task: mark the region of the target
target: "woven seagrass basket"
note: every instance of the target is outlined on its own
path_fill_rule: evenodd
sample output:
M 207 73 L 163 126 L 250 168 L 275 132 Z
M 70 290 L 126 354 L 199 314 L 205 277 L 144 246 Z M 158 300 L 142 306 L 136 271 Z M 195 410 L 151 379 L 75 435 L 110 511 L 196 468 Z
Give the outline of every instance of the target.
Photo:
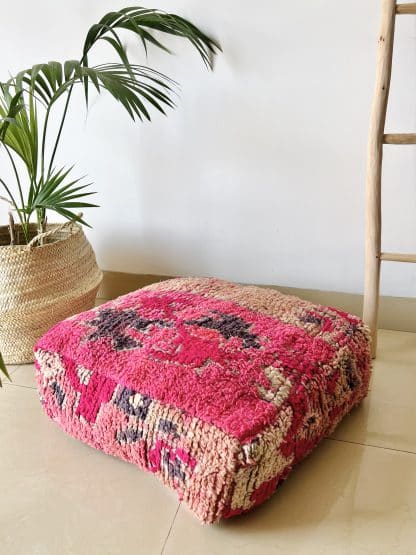
M 93 307 L 98 287 L 102 279 L 102 273 L 97 264 L 93 250 L 79 225 L 69 222 L 63 224 L 49 224 L 44 234 L 36 235 L 36 227 L 31 228 L 30 232 L 32 239 L 28 245 L 19 245 L 20 227 L 16 225 L 17 245 L 9 246 L 10 238 L 7 226 L 0 226 L 0 349 L 6 364 L 28 363 L 33 361 L 33 347 L 36 341 L 52 326 L 62 319 Z

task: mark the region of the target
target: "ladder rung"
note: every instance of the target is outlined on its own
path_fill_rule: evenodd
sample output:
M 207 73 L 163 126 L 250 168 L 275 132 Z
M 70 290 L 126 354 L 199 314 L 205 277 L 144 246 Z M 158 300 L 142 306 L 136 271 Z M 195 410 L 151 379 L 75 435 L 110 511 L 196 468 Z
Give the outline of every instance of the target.
M 399 145 L 411 145 L 416 144 L 416 133 L 402 133 L 398 134 L 385 134 L 383 138 L 384 144 Z
M 396 7 L 396 14 L 402 15 L 403 14 L 416 14 L 416 3 L 409 3 L 405 4 L 398 4 Z
M 380 256 L 380 260 L 386 261 L 405 262 L 412 263 L 416 263 L 416 254 L 411 254 L 389 253 L 381 253 Z

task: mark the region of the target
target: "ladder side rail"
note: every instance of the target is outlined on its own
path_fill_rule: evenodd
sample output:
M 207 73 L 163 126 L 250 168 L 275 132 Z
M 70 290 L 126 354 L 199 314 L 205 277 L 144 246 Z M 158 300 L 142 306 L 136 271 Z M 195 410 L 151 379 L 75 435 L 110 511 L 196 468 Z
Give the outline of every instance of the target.
M 384 133 L 391 77 L 396 8 L 396 0 L 383 0 L 380 32 L 379 36 L 377 61 L 376 82 L 370 124 L 367 157 L 366 206 L 365 260 L 365 274 L 364 297 L 363 318 L 370 328 L 372 339 L 372 353 L 375 357 L 377 342 L 377 331 L 380 283 L 381 226 L 381 186 Z

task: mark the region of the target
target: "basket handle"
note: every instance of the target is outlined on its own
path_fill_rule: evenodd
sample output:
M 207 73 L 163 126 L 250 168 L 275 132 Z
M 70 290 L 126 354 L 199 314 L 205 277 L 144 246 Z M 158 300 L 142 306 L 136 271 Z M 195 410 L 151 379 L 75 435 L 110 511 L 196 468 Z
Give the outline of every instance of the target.
M 56 227 L 45 232 L 40 233 L 35 236 L 31 240 L 27 245 L 28 249 L 31 250 L 39 240 L 43 239 L 52 235 L 69 227 L 71 228 L 76 223 L 74 219 L 61 224 Z M 77 215 L 78 218 L 82 218 L 82 212 Z

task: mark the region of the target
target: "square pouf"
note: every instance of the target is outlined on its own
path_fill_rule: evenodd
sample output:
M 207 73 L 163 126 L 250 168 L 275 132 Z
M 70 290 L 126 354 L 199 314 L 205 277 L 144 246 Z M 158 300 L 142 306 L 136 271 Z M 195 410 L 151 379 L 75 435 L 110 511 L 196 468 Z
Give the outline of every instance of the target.
M 46 413 L 70 435 L 100 450 L 135 464 L 153 473 L 176 492 L 202 522 L 211 523 L 249 510 L 269 498 L 298 462 L 314 448 L 368 392 L 371 361 L 368 330 L 358 318 L 335 309 L 316 305 L 269 289 L 238 285 L 215 279 L 171 279 L 142 289 L 59 323 L 40 339 L 35 349 L 37 380 L 42 403 Z

